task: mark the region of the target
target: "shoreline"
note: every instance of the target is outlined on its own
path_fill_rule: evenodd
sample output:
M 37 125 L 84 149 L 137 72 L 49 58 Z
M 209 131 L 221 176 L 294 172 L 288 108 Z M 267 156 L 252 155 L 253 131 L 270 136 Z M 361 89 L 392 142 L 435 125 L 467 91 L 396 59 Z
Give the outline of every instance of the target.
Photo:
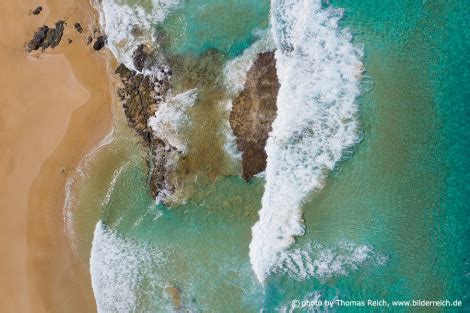
M 1 39 L 0 58 L 5 60 L 4 74 L 0 76 L 0 80 L 6 102 L 0 109 L 0 145 L 5 153 L 0 159 L 0 172 L 5 179 L 0 185 L 0 197 L 3 225 L 0 230 L 0 242 L 10 252 L 0 261 L 1 291 L 4 296 L 0 302 L 0 306 L 7 312 L 96 312 L 96 304 L 94 299 L 88 267 L 73 251 L 70 240 L 66 234 L 64 217 L 65 187 L 70 171 L 75 171 L 84 158 L 112 131 L 112 97 L 107 62 L 108 52 L 104 50 L 99 52 L 93 51 L 91 46 L 85 44 L 85 36 L 97 23 L 98 13 L 87 0 L 80 0 L 64 3 L 59 0 L 39 1 L 26 0 L 19 2 L 3 3 L 0 7 L 6 35 Z M 64 18 L 68 23 L 59 46 L 39 54 L 28 55 L 24 50 L 24 45 L 40 25 L 51 25 Z M 27 11 L 35 9 L 40 4 L 44 10 L 37 16 L 29 15 Z M 74 22 L 80 22 L 85 30 L 82 37 L 74 28 Z

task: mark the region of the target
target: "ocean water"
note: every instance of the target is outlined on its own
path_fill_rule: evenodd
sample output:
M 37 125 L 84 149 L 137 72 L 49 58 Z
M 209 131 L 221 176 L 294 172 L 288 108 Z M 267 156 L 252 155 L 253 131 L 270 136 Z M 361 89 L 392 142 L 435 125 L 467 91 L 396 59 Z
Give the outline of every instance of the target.
M 469 157 L 468 108 L 470 72 L 467 1 L 381 1 L 337 0 L 327 4 L 312 0 L 290 1 L 131 1 L 103 0 L 104 6 L 119 6 L 101 17 L 114 27 L 115 54 L 122 62 L 129 62 L 129 49 L 139 42 L 161 41 L 169 57 L 184 60 L 175 68 L 175 95 L 196 88 L 201 97 L 189 117 L 193 125 L 188 150 L 196 150 L 188 168 L 198 174 L 197 169 L 206 166 L 200 179 L 189 178 L 185 186 L 190 195 L 184 203 L 170 207 L 154 203 L 147 186 L 145 152 L 117 109 L 113 142 L 97 151 L 75 178 L 66 215 L 76 252 L 89 264 L 99 312 L 167 312 L 180 310 L 197 312 L 384 311 L 465 311 L 469 309 L 470 273 L 468 162 Z M 245 183 L 238 175 L 237 159 L 222 149 L 228 137 L 216 131 L 226 124 L 226 103 L 253 58 L 253 51 L 260 51 L 275 46 L 281 85 L 278 103 L 279 111 L 267 149 L 269 155 L 267 173 Z M 293 300 L 337 300 L 351 301 L 388 300 L 438 300 L 463 301 L 462 307 L 428 308 L 342 306 L 296 309 Z M 209 120 L 210 136 L 196 126 Z M 216 58 L 206 52 L 216 49 Z

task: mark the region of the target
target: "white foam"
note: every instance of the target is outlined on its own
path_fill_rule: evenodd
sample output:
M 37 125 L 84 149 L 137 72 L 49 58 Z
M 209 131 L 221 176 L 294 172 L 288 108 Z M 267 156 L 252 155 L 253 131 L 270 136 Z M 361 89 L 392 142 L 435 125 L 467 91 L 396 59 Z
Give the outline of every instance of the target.
M 181 152 L 186 153 L 187 147 L 186 139 L 183 133 L 183 126 L 189 123 L 188 111 L 195 103 L 197 99 L 197 89 L 192 89 L 179 94 L 161 103 L 155 113 L 156 114 L 148 119 L 148 124 L 152 129 L 155 135 Z
M 277 74 L 281 85 L 277 100 L 278 111 L 266 147 L 267 156 L 266 183 L 258 222 L 252 227 L 252 241 L 250 245 L 250 259 L 258 281 L 263 282 L 280 260 L 280 254 L 294 242 L 294 237 L 304 235 L 301 207 L 302 201 L 309 192 L 322 188 L 325 176 L 341 158 L 343 152 L 359 140 L 358 130 L 356 97 L 361 93 L 359 80 L 362 67 L 362 49 L 351 44 L 351 35 L 348 29 L 341 29 L 337 24 L 343 12 L 330 7 L 322 8 L 321 0 L 289 0 L 283 1 L 273 0 L 271 6 L 271 16 L 272 32 L 276 45 Z
M 75 231 L 74 219 L 73 206 L 75 199 L 74 187 L 76 186 L 77 180 L 85 178 L 85 170 L 89 164 L 91 160 L 99 150 L 106 146 L 110 144 L 113 140 L 114 129 L 112 128 L 108 134 L 94 147 L 80 160 L 80 162 L 75 171 L 72 171 L 67 178 L 65 186 L 65 195 L 63 208 L 64 222 L 65 226 L 64 229 L 74 251 L 77 252 L 77 245 L 76 241 L 77 239 L 77 235 Z M 79 176 L 75 175 L 78 174 Z
M 224 138 L 225 143 L 224 144 L 224 150 L 227 155 L 232 159 L 238 161 L 242 160 L 242 153 L 238 149 L 236 142 L 236 137 L 234 134 L 229 122 L 231 109 L 232 109 L 232 101 L 233 100 L 229 99 L 224 101 L 219 102 L 219 106 L 223 108 L 225 115 L 224 119 L 220 126 L 220 131 Z
M 105 196 L 102 201 L 101 206 L 102 208 L 106 206 L 109 202 L 111 198 L 113 192 L 118 178 L 119 178 L 122 172 L 126 167 L 129 163 L 124 163 L 126 164 L 121 165 L 118 169 L 114 171 L 112 178 Z
M 246 78 L 246 74 L 256 59 L 258 54 L 264 52 L 274 50 L 275 46 L 271 36 L 268 31 L 259 31 L 257 35 L 261 37 L 249 47 L 243 51 L 243 53 L 237 57 L 227 62 L 224 68 L 225 85 L 230 97 L 234 97 L 243 90 Z
M 144 244 L 123 238 L 114 231 L 108 228 L 100 221 L 96 225 L 90 259 L 90 269 L 92 280 L 92 286 L 96 301 L 98 312 L 132 312 L 141 311 L 141 307 L 147 304 L 140 304 L 140 300 L 146 298 L 152 300 L 155 296 L 157 286 L 163 285 L 163 282 L 155 281 L 157 279 L 153 272 L 155 265 L 161 264 L 164 260 L 163 254 Z M 142 284 L 145 279 L 150 279 L 153 283 L 150 285 Z
M 129 68 L 135 70 L 132 59 L 132 55 L 138 45 L 143 44 L 151 43 L 155 41 L 154 31 L 152 26 L 162 22 L 165 18 L 169 11 L 179 4 L 179 0 L 152 0 L 150 5 L 153 9 L 145 9 L 137 4 L 129 5 L 116 0 L 101 0 L 100 11 L 100 22 L 107 37 L 108 42 L 108 46 L 118 61 L 123 63 Z
M 298 248 L 290 251 L 284 251 L 280 253 L 276 265 L 272 271 L 276 273 L 285 273 L 290 277 L 297 280 L 303 280 L 314 277 L 322 280 L 336 276 L 345 276 L 357 270 L 363 265 L 371 263 L 375 265 L 382 265 L 387 261 L 387 257 L 374 251 L 370 245 L 359 245 L 352 242 L 342 241 L 333 247 L 326 247 L 320 244 L 308 244 L 302 249 Z
M 68 238 L 72 248 L 74 252 L 77 252 L 77 247 L 76 243 L 77 235 L 75 231 L 74 218 L 73 210 L 72 209 L 72 205 L 75 200 L 75 195 L 73 191 L 74 183 L 75 185 L 75 180 L 73 176 L 69 176 L 66 181 L 65 188 L 65 196 L 63 210 L 64 222 L 64 226 L 65 232 Z
M 114 126 L 107 135 L 94 147 L 82 158 L 78 166 L 76 172 L 82 177 L 86 176 L 85 175 L 85 170 L 96 153 L 106 146 L 112 143 L 114 139 Z

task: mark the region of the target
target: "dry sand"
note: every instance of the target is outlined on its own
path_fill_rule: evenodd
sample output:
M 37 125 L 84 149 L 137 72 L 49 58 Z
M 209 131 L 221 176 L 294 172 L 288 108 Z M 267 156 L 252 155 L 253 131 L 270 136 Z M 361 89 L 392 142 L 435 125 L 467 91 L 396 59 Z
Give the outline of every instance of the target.
M 104 137 L 111 127 L 111 104 L 109 82 L 106 73 L 106 51 L 95 52 L 74 29 L 73 23 L 79 20 L 88 35 L 89 25 L 96 21 L 96 12 L 91 8 L 88 0 L 17 0 L 0 2 L 0 24 L 2 31 L 0 38 L 0 244 L 3 253 L 0 259 L 0 307 L 2 312 L 96 312 L 88 268 L 73 253 L 65 233 L 63 216 L 64 190 L 68 170 L 74 169 L 85 154 Z M 68 25 L 59 48 L 34 56 L 28 56 L 23 47 L 38 27 L 44 24 L 51 25 L 63 18 L 67 19 Z M 28 15 L 29 11 L 40 5 L 44 8 L 39 16 Z M 66 42 L 68 38 L 74 41 L 70 44 Z

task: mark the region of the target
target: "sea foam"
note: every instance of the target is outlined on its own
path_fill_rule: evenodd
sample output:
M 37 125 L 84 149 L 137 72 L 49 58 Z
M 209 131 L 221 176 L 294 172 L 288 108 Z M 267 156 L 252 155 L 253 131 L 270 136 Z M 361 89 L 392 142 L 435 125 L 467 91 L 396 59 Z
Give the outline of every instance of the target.
M 284 273 L 294 279 L 299 281 L 310 278 L 317 278 L 323 281 L 334 276 L 346 276 L 367 264 L 379 265 L 383 265 L 388 261 L 388 257 L 375 251 L 371 245 L 361 245 L 348 241 L 342 241 L 334 246 L 329 247 L 318 243 L 310 243 L 301 248 L 281 252 L 277 263 L 273 270 L 276 273 Z
M 153 26 L 163 22 L 168 13 L 179 4 L 179 0 L 160 0 L 144 1 L 151 9 L 142 7 L 144 5 L 132 4 L 126 4 L 121 1 L 113 0 L 102 0 L 98 6 L 100 10 L 100 23 L 107 38 L 108 46 L 111 51 L 118 61 L 124 64 L 130 69 L 136 70 L 133 64 L 132 55 L 138 45 L 152 43 L 156 40 Z
M 271 27 L 276 49 L 277 74 L 281 85 L 277 100 L 278 111 L 266 147 L 267 156 L 266 183 L 258 222 L 252 227 L 252 240 L 250 244 L 250 258 L 253 269 L 259 281 L 263 282 L 270 273 L 283 262 L 282 254 L 294 241 L 294 237 L 304 235 L 301 205 L 307 194 L 321 188 L 327 174 L 341 158 L 343 152 L 359 140 L 356 99 L 361 92 L 360 85 L 362 49 L 351 43 L 352 36 L 348 29 L 341 29 L 338 24 L 343 12 L 332 7 L 323 8 L 321 0 L 273 0 L 271 4 Z
M 263 30 L 256 33 L 258 40 L 244 50 L 242 54 L 227 62 L 224 68 L 224 82 L 229 96 L 232 97 L 236 96 L 243 90 L 247 73 L 256 59 L 258 54 L 264 52 L 273 50 L 275 46 L 271 36 L 268 30 Z
M 90 261 L 90 269 L 92 280 L 92 286 L 96 301 L 98 312 L 141 312 L 148 303 L 141 303 L 142 299 L 153 299 L 157 291 L 157 287 L 165 284 L 157 280 L 157 276 L 153 272 L 159 265 L 165 261 L 164 254 L 157 251 L 146 244 L 123 238 L 115 231 L 109 228 L 100 221 L 96 225 L 92 247 Z M 146 280 L 150 280 L 154 283 L 148 287 L 142 283 Z
M 186 139 L 183 133 L 183 129 L 189 122 L 188 110 L 197 102 L 197 89 L 191 89 L 175 96 L 161 103 L 158 109 L 153 116 L 148 119 L 148 124 L 154 132 L 155 136 L 163 140 L 181 152 L 186 153 L 187 147 Z

